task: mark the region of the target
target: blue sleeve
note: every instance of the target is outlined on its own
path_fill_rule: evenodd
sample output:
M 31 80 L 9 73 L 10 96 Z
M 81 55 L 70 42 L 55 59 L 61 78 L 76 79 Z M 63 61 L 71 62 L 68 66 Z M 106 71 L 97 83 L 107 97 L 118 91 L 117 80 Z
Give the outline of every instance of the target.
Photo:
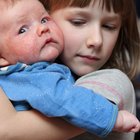
M 9 76 L 5 82 L 5 89 L 1 82 L 0 84 L 3 88 L 8 97 L 14 102 L 18 102 L 18 106 L 19 106 L 19 101 L 23 101 L 22 102 L 21 106 L 16 108 L 20 108 L 20 110 L 29 109 L 26 102 L 33 108 L 39 111 L 45 115 L 51 117 L 63 117 L 64 119 L 72 124 L 84 129 L 101 137 L 105 136 L 112 131 L 117 117 L 118 110 L 117 106 L 111 103 L 103 97 L 85 88 L 76 86 L 75 87 L 74 82 L 71 78 L 71 76 L 67 70 L 63 70 L 61 67 L 51 66 L 47 68 L 47 72 L 43 70 L 42 73 L 38 72 L 39 69 L 31 71 L 32 73 L 27 70 L 21 73 L 16 73 Z M 2 82 L 4 79 L 1 78 Z M 24 107 L 22 108 L 22 104 Z M 26 104 L 25 107 L 24 103 Z

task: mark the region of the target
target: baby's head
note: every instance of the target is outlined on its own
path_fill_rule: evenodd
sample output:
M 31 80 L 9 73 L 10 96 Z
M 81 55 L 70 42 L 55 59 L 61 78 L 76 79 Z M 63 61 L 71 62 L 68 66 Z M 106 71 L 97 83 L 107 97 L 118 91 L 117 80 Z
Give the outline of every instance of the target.
M 0 8 L 1 10 L 0 15 L 1 19 L 0 26 L 0 66 L 4 66 L 17 63 L 18 62 L 22 62 L 28 64 L 29 64 L 40 61 L 53 61 L 61 52 L 63 48 L 63 36 L 61 31 L 49 15 L 41 3 L 37 0 L 0 0 Z

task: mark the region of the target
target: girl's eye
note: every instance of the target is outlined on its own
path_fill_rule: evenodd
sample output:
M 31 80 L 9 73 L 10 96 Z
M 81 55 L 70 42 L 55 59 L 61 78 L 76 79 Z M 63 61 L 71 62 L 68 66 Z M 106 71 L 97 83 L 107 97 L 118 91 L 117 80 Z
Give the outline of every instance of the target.
M 70 23 L 74 25 L 75 26 L 81 26 L 87 23 L 86 22 L 86 21 L 82 19 L 72 19 L 74 20 L 70 20 Z
M 20 28 L 18 32 L 18 34 L 20 34 L 25 33 L 28 29 L 28 28 L 24 26 Z
M 106 30 L 113 31 L 117 29 L 116 25 L 107 24 L 103 25 L 103 26 Z
M 42 25 L 43 24 L 48 22 L 48 19 L 47 18 L 43 18 L 41 21 Z

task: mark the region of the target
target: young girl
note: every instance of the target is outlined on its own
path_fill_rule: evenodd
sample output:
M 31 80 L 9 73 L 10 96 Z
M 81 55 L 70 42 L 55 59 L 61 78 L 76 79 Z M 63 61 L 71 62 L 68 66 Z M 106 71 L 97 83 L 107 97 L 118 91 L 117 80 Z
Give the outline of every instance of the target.
M 88 61 L 87 59 L 86 61 Z M 79 75 L 80 75 L 80 74 L 79 73 Z
M 64 35 L 65 47 L 63 52 L 60 58 L 61 62 L 68 66 L 77 76 L 82 76 L 90 72 L 94 71 L 98 69 L 109 68 L 117 68 L 121 70 L 126 73 L 131 80 L 133 78 L 136 72 L 136 68 L 139 61 L 139 57 L 140 47 L 139 48 L 140 40 L 137 25 L 135 7 L 133 1 L 131 0 L 129 2 L 125 0 L 113 1 L 112 0 L 108 1 L 82 0 L 71 0 L 67 1 L 51 0 L 45 5 L 50 8 L 50 12 L 55 21 L 61 29 Z M 96 91 L 118 105 L 120 109 L 126 109 L 135 113 L 135 97 L 132 92 L 127 92 L 119 97 L 119 95 L 112 92 L 112 93 L 107 94 L 103 92 L 98 92 L 99 90 L 94 87 L 95 84 L 101 88 L 105 86 L 111 85 L 108 80 L 109 85 L 103 81 L 98 81 L 97 77 L 91 78 L 95 73 L 82 77 L 78 82 L 86 87 L 92 88 Z M 134 134 L 123 134 L 113 133 L 105 139 L 124 139 L 130 140 L 134 139 Z M 88 138 L 95 139 L 91 135 L 91 138 L 88 134 Z M 83 134 L 79 139 L 84 139 Z M 105 52 L 107 57 L 104 57 Z M 125 106 L 121 107 L 123 103 Z M 98 66 L 100 61 L 100 67 Z M 105 78 L 110 75 L 106 75 Z M 128 102 L 128 98 L 130 99 Z

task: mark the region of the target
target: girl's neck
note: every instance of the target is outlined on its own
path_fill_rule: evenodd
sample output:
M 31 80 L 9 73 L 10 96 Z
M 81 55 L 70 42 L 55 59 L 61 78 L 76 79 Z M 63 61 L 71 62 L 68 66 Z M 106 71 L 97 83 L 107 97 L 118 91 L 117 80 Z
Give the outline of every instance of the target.
M 72 74 L 75 80 L 76 80 L 81 76 L 76 75 L 75 73 L 71 71 Z M 57 59 L 55 62 L 59 64 L 60 64 L 64 65 L 60 59 Z

